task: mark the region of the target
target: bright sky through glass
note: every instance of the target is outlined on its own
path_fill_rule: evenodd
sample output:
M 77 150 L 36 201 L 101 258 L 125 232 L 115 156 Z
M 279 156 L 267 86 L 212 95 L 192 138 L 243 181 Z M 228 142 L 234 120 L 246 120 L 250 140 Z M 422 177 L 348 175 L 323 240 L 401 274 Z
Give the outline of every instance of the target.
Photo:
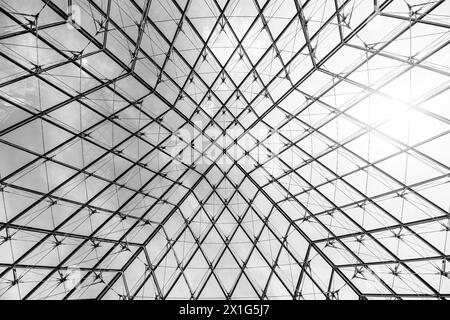
M 450 254 L 450 0 L 177 0 L 0 0 L 0 299 L 313 299 L 444 298 L 450 296 Z

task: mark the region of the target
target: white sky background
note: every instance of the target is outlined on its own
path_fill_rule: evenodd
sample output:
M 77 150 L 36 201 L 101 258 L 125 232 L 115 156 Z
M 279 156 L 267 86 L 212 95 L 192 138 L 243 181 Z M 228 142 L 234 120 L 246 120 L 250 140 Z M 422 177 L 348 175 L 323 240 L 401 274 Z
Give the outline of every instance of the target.
M 298 1 L 307 24 L 303 29 L 294 0 L 255 1 L 231 0 L 225 8 L 225 19 L 219 17 L 226 1 L 200 0 L 184 1 L 152 0 L 135 63 L 133 57 L 145 1 L 111 1 L 109 23 L 105 19 L 108 1 L 73 1 L 74 27 L 66 23 L 67 1 L 55 0 L 45 6 L 43 1 L 1 1 L 0 20 L 0 180 L 4 187 L 0 201 L 0 299 L 121 298 L 217 298 L 322 299 L 326 298 L 433 297 L 450 294 L 447 263 L 449 239 L 450 97 L 450 1 L 377 1 L 381 11 L 375 14 L 373 0 Z M 29 23 L 38 12 L 37 26 L 56 25 L 38 30 L 40 40 L 17 23 Z M 38 77 L 29 73 L 38 65 L 43 70 Z M 133 65 L 134 75 L 126 74 Z

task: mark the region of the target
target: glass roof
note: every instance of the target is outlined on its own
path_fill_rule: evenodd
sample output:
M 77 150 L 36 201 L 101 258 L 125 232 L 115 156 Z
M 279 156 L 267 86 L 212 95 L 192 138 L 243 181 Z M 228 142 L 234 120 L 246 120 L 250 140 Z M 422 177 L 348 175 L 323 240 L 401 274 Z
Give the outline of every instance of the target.
M 193 0 L 0 0 L 0 299 L 374 299 L 443 298 L 450 297 L 450 195 L 450 0 Z

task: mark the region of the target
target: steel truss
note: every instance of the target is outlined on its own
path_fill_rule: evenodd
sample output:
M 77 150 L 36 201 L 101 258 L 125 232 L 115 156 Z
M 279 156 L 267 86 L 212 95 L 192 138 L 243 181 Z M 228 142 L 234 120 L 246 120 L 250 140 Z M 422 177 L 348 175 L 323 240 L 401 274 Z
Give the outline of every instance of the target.
M 351 0 L 144 0 L 45 0 L 32 2 L 0 0 L 0 57 L 3 68 L 0 75 L 0 205 L 0 299 L 398 299 L 423 298 L 446 299 L 450 294 L 449 266 L 450 188 L 450 114 L 447 107 L 450 91 L 450 1 Z

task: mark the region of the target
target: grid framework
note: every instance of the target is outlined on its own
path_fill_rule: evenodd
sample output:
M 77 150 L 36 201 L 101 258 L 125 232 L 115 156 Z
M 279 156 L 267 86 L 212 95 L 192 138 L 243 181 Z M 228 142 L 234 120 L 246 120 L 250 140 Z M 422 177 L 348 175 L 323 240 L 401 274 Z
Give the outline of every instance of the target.
M 450 229 L 450 1 L 374 0 L 66 0 L 16 1 L 0 0 L 0 299 L 371 299 L 446 298 L 450 295 L 448 234 Z

